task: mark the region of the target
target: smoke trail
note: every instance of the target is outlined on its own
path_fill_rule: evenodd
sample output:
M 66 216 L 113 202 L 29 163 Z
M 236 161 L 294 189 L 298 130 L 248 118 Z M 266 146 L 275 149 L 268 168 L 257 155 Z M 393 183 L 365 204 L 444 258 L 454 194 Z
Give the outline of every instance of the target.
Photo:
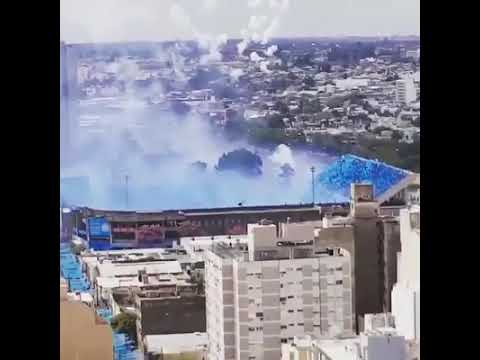
M 203 7 L 208 11 L 212 11 L 216 9 L 217 5 L 217 0 L 203 0 Z
M 249 8 L 253 8 L 251 9 L 257 8 L 262 5 L 262 0 L 248 0 L 247 5 Z
M 250 60 L 253 62 L 258 62 L 262 60 L 263 60 L 263 56 L 262 58 L 257 52 L 252 52 L 250 55 Z
M 288 146 L 284 144 L 280 144 L 275 150 L 273 154 L 270 157 L 271 161 L 277 164 L 281 165 L 288 164 L 293 168 L 295 168 L 295 162 L 293 156 L 292 150 Z
M 272 45 L 267 48 L 266 55 L 269 57 L 273 56 L 278 49 L 278 46 L 276 45 Z
M 268 68 L 269 62 L 267 61 L 261 61 L 260 64 L 260 70 L 265 73 L 268 74 L 270 74 L 272 71 L 269 69 Z
M 238 81 L 239 79 L 244 73 L 242 69 L 234 69 L 230 71 L 230 76 L 234 81 Z

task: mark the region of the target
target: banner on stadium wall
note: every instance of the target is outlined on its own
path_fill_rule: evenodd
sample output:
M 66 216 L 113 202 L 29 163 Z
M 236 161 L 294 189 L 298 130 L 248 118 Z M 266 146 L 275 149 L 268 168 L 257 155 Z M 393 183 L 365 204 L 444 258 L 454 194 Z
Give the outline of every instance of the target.
M 89 218 L 88 221 L 88 229 L 89 237 L 91 238 L 110 239 L 111 235 L 111 230 L 109 222 L 104 218 Z
M 136 227 L 134 224 L 116 223 L 111 223 L 112 243 L 112 247 L 129 247 L 137 245 Z
M 163 242 L 165 238 L 165 226 L 161 224 L 139 224 L 137 228 L 137 239 L 139 244 L 147 245 L 152 244 L 158 244 Z

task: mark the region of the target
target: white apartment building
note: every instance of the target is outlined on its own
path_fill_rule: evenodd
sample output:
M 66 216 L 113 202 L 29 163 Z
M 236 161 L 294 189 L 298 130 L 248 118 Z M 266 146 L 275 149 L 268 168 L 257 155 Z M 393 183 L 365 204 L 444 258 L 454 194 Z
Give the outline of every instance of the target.
M 392 290 L 392 313 L 395 318 L 395 326 L 399 333 L 409 340 L 419 341 L 420 335 L 420 206 L 414 206 L 400 211 L 400 225 L 401 251 L 397 256 L 397 281 Z
M 407 104 L 416 101 L 417 97 L 417 90 L 413 78 L 408 77 L 408 78 L 401 79 L 396 81 L 396 101 L 400 103 Z
M 407 345 L 403 336 L 399 336 L 393 329 L 385 328 L 363 333 L 358 337 L 343 339 L 313 339 L 309 336 L 295 337 L 293 344 L 282 344 L 282 360 L 405 360 L 409 358 L 407 354 Z
M 352 303 L 352 286 L 350 257 L 340 249 L 320 249 L 315 247 L 313 224 L 283 224 L 278 231 L 275 225 L 248 224 L 248 249 L 243 245 L 217 244 L 206 253 L 206 305 L 207 333 L 209 337 L 209 354 L 208 359 L 213 360 L 260 360 L 279 359 L 281 355 L 281 344 L 293 342 L 294 336 L 303 334 L 331 337 L 352 333 L 353 324 Z

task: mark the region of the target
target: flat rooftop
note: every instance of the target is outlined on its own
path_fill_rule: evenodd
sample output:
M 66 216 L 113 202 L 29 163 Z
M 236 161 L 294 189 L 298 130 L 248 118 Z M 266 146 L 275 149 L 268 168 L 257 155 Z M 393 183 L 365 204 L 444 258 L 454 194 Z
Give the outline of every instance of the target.
M 181 352 L 202 351 L 207 349 L 208 338 L 206 333 L 187 333 L 183 334 L 153 335 L 146 335 L 144 342 L 148 352 L 153 353 L 176 354 Z

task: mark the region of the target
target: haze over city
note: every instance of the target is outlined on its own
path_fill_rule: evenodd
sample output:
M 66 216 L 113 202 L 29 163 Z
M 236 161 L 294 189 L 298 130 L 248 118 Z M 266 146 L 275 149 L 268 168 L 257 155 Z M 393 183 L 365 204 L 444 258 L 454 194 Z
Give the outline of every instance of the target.
M 420 0 L 364 0 L 360 2 L 355 0 L 265 0 L 233 1 L 211 0 L 141 0 L 135 1 L 121 0 L 87 1 L 61 0 L 61 39 L 69 43 L 139 41 L 159 41 L 196 38 L 195 29 L 199 32 L 211 35 L 225 34 L 229 38 L 242 38 L 242 30 L 246 28 L 252 15 L 265 16 L 269 24 L 274 26 L 271 36 L 277 37 L 358 36 L 370 36 L 419 35 Z

